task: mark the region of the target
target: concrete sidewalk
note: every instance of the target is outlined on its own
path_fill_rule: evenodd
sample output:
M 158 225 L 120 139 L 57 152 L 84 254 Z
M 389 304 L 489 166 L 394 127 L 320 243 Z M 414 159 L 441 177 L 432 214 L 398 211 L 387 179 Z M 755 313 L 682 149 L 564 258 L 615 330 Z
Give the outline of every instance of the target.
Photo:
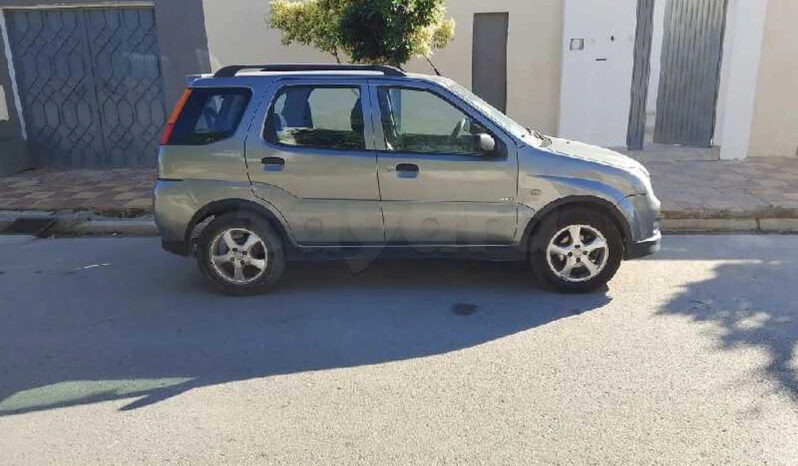
M 651 172 L 655 191 L 663 203 L 664 229 L 670 231 L 798 231 L 798 158 L 787 157 L 732 161 L 690 160 L 643 161 Z M 42 211 L 59 214 L 71 214 L 77 211 L 113 218 L 126 218 L 146 216 L 152 212 L 151 190 L 156 175 L 153 169 L 66 170 L 40 169 L 0 179 L 0 211 Z

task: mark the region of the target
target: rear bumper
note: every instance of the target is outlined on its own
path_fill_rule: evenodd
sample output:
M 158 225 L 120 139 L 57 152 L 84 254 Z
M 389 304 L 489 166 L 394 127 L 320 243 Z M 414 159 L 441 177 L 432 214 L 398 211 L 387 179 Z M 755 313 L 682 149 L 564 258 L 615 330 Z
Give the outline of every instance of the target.
M 644 257 L 655 253 L 659 251 L 661 247 L 661 242 L 662 236 L 660 231 L 656 231 L 654 235 L 644 240 L 628 244 L 626 249 L 625 258 L 626 260 Z
M 186 257 L 189 253 L 189 247 L 186 238 L 186 231 L 193 215 L 196 211 L 196 206 L 189 193 L 187 182 L 180 180 L 172 180 L 158 179 L 155 184 L 153 193 L 154 217 L 162 239 L 162 248 L 169 252 Z
M 162 248 L 166 251 L 177 255 L 184 256 L 189 256 L 189 250 L 188 243 L 184 241 L 168 241 L 162 239 L 161 244 Z

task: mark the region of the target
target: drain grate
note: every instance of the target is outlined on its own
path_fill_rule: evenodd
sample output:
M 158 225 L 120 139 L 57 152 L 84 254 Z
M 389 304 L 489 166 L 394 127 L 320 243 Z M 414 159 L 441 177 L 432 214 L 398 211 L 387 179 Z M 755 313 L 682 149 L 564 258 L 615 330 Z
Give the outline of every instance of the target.
M 55 219 L 51 218 L 18 218 L 0 231 L 0 234 L 33 235 L 40 236 L 55 223 Z

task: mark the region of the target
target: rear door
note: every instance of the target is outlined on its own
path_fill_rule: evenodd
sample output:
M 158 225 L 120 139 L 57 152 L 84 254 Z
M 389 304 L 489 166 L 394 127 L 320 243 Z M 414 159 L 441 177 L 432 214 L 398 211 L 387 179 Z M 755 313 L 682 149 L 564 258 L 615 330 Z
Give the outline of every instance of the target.
M 286 220 L 297 242 L 303 245 L 367 245 L 384 243 L 384 236 L 371 125 L 364 125 L 366 110 L 370 107 L 366 81 L 358 78 L 330 80 L 318 79 L 279 80 L 270 87 L 258 113 L 247 141 L 246 160 L 255 195 L 274 206 Z
M 423 82 L 371 80 L 370 87 L 378 158 L 377 162 L 387 242 L 432 245 L 507 245 L 512 243 L 517 225 L 517 153 L 514 143 L 502 130 L 447 90 L 439 86 Z M 475 144 L 474 134 L 488 133 L 496 140 L 496 148 L 491 154 L 480 154 Z

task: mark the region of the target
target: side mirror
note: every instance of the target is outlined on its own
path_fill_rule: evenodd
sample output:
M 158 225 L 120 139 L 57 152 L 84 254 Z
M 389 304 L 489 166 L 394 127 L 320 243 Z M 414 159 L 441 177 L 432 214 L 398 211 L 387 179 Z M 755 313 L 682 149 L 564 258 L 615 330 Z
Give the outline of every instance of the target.
M 478 150 L 482 155 L 488 154 L 493 152 L 496 146 L 496 142 L 492 136 L 486 133 L 480 133 L 475 135 Z

